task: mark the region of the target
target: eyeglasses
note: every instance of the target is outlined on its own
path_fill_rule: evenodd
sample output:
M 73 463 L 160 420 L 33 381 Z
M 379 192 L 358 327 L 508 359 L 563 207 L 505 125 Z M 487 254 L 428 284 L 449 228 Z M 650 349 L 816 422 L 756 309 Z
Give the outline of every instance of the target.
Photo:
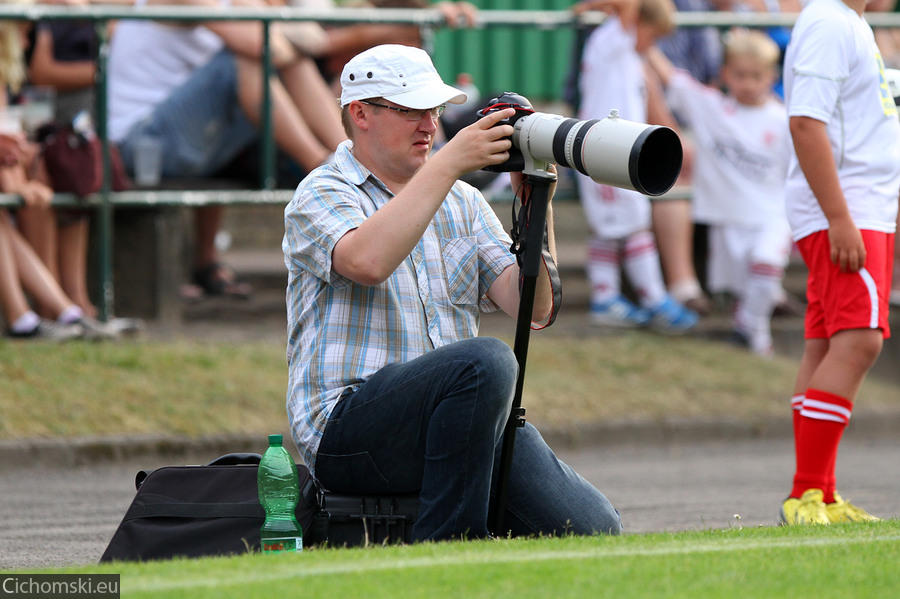
M 365 100 L 361 100 L 362 103 L 378 107 L 386 108 L 392 110 L 402 113 L 408 121 L 416 122 L 421 120 L 428 113 L 432 119 L 439 119 L 446 108 L 446 103 L 430 109 L 421 109 L 401 108 Z

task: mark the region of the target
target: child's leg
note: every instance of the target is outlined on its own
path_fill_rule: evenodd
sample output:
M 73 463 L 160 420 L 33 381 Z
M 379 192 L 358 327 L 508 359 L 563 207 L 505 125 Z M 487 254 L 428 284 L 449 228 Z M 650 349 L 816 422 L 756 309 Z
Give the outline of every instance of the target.
M 808 304 L 805 326 L 807 339 L 805 352 L 794 391 L 795 395 L 804 394 L 799 419 L 795 416 L 795 436 L 797 465 L 791 497 L 799 497 L 805 489 L 818 488 L 824 490 L 826 504 L 834 501 L 834 471 L 840 438 L 852 412 L 853 404 L 862 382 L 881 351 L 884 337 L 889 334 L 886 294 L 888 288 L 893 235 L 862 230 L 867 252 L 866 267 L 859 272 L 843 273 L 831 261 L 827 231 L 821 231 L 801 240 L 798 244 L 810 272 L 807 286 Z
M 645 308 L 651 308 L 660 304 L 666 298 L 666 290 L 660 265 L 659 255 L 653 234 L 648 230 L 643 230 L 632 234 L 625 238 L 623 267 L 628 278 L 638 295 L 641 306 Z
M 746 335 L 750 345 L 750 349 L 755 353 L 766 356 L 772 354 L 771 316 L 778 299 L 784 270 L 776 265 L 760 263 L 754 263 L 749 266 L 749 271 L 746 283 L 735 317 L 739 329 Z
M 659 259 L 664 276 L 664 280 L 676 300 L 702 312 L 709 311 L 709 300 L 702 291 L 693 262 L 693 226 L 690 201 L 681 199 L 673 200 L 655 200 L 651 202 L 653 232 L 659 248 Z
M 586 270 L 591 289 L 591 304 L 604 304 L 618 297 L 621 291 L 620 270 L 620 241 L 613 239 L 604 239 L 596 235 L 592 235 L 587 242 L 588 252 Z
M 834 503 L 835 477 L 835 468 L 839 444 L 852 412 L 854 399 L 864 378 L 880 353 L 883 342 L 882 330 L 876 329 L 853 329 L 838 332 L 830 339 L 826 353 L 813 373 L 805 392 L 795 441 L 797 448 L 797 469 L 791 496 L 799 497 L 808 488 L 819 488 L 823 490 L 825 503 Z

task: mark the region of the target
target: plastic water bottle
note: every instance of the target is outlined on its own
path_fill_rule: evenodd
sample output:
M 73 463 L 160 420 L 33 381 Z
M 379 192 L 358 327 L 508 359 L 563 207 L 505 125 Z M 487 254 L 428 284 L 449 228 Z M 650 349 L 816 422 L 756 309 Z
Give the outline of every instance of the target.
M 295 515 L 295 511 L 299 498 L 298 473 L 293 459 L 283 446 L 283 437 L 279 433 L 268 436 L 269 446 L 261 459 L 258 470 L 258 490 L 259 500 L 266 513 L 265 521 L 260 533 L 262 553 L 289 552 L 298 552 L 303 550 L 302 531 Z

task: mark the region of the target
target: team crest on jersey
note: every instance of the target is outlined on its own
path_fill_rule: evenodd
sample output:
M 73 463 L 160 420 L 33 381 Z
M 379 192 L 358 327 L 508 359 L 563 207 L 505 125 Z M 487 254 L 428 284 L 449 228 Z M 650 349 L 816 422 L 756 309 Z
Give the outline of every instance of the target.
M 893 94 L 887 81 L 883 59 L 880 53 L 876 53 L 875 57 L 877 62 L 880 82 L 879 92 L 884 113 L 887 116 L 897 116 L 897 108 Z

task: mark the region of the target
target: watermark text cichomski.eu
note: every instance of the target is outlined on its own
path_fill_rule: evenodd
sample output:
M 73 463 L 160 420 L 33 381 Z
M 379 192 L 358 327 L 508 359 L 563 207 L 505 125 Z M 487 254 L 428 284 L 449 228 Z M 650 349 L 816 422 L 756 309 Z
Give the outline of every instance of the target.
M 56 599 L 71 597 L 77 597 L 81 599 L 118 599 L 120 595 L 120 574 L 34 574 L 20 573 L 18 574 L 0 574 L 0 598 Z

